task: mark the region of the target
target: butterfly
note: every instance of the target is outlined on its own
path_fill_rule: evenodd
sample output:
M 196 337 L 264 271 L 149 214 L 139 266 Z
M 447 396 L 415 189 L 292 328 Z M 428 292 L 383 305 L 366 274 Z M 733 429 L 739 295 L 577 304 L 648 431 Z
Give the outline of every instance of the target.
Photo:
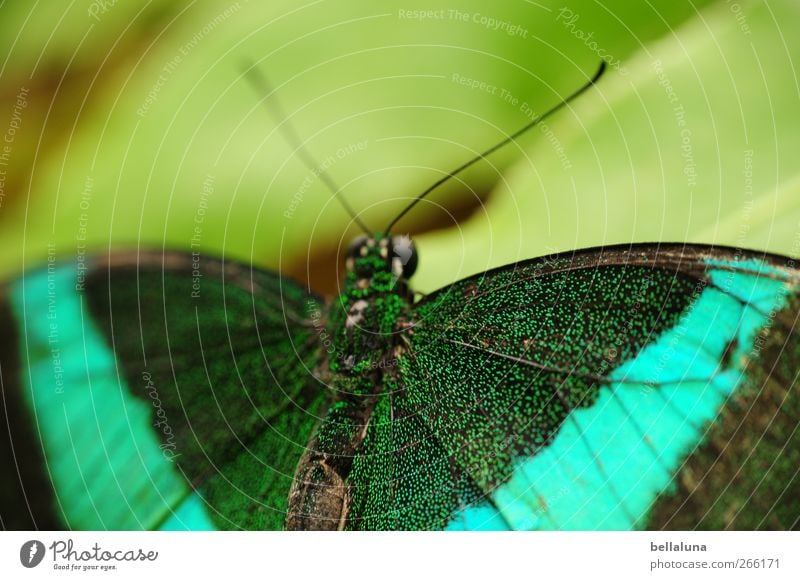
M 416 197 L 382 232 L 365 231 L 348 249 L 343 290 L 328 301 L 284 276 L 231 261 L 180 252 L 118 252 L 88 260 L 80 269 L 51 260 L 0 289 L 0 383 L 3 409 L 0 457 L 3 467 L 0 524 L 7 529 L 284 529 L 305 530 L 790 529 L 798 527 L 800 504 L 798 405 L 800 270 L 791 258 L 731 248 L 676 244 L 639 244 L 588 249 L 528 260 L 474 275 L 416 300 L 411 281 L 419 259 L 412 239 L 390 233 L 397 221 L 447 178 Z M 603 67 L 585 86 L 540 118 L 449 174 L 456 174 L 518 136 L 597 82 Z

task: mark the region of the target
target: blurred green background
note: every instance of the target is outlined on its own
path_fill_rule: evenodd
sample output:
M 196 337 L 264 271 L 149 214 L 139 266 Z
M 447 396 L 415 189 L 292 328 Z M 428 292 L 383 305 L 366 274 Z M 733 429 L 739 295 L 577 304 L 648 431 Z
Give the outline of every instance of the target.
M 268 76 L 285 114 L 367 224 L 381 229 L 411 198 L 444 173 L 525 123 L 531 111 L 541 112 L 581 86 L 603 57 L 611 66 L 598 86 L 542 126 L 453 181 L 404 219 L 395 231 L 415 234 L 422 261 L 414 285 L 424 292 L 489 267 L 561 250 L 631 241 L 686 241 L 734 245 L 796 255 L 800 249 L 799 109 L 800 3 L 795 0 L 765 1 L 612 0 L 469 2 L 270 1 L 120 2 L 98 0 L 55 3 L 5 2 L 0 9 L 0 55 L 0 278 L 39 264 L 52 243 L 61 259 L 74 260 L 83 251 L 105 252 L 125 247 L 192 249 L 281 270 L 328 294 L 335 291 L 341 245 L 357 234 L 348 216 L 292 151 L 242 72 L 251 61 Z

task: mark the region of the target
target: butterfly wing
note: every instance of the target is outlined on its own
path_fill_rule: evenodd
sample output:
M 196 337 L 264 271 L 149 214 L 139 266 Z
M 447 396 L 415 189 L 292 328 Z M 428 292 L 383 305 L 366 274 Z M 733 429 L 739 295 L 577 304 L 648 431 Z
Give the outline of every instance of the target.
M 10 283 L 0 304 L 4 350 L 0 371 L 9 436 L 0 447 L 4 469 L 3 526 L 8 528 L 63 527 L 86 529 L 155 529 L 280 528 L 285 517 L 286 503 L 295 468 L 327 402 L 326 388 L 313 377 L 322 358 L 314 317 L 320 315 L 320 300 L 275 274 L 190 254 L 120 254 L 80 269 L 54 265 Z
M 732 250 L 697 246 L 637 246 L 591 250 L 530 261 L 481 274 L 450 285 L 418 303 L 404 352 L 398 358 L 400 382 L 375 409 L 362 455 L 354 461 L 352 527 L 377 527 L 469 529 L 792 528 L 799 524 L 800 411 L 796 383 L 800 360 L 797 332 L 799 273 L 791 260 Z

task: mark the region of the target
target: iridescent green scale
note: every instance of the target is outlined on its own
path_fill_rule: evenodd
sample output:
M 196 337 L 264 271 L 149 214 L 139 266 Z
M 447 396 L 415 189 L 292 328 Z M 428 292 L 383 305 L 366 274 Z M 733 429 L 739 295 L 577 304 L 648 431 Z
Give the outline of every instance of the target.
M 69 266 L 52 264 L 6 285 L 0 301 L 3 341 L 0 368 L 4 398 L 2 524 L 4 528 L 163 529 L 697 529 L 794 529 L 800 516 L 797 374 L 800 366 L 797 326 L 800 274 L 791 259 L 722 248 L 664 245 L 600 248 L 523 262 L 467 278 L 415 302 L 409 281 L 417 259 L 408 241 L 379 235 L 359 240 L 352 248 L 343 294 L 327 304 L 281 276 L 237 264 L 179 254 L 120 255 L 93 262 L 85 281 Z

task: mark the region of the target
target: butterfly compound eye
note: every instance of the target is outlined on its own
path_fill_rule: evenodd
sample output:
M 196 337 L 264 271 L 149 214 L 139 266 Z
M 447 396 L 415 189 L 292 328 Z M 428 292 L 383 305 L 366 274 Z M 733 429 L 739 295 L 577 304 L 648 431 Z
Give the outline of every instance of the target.
M 415 245 L 409 236 L 399 236 L 392 238 L 392 269 L 394 273 L 403 278 L 407 279 L 411 277 L 416 270 L 418 262 L 418 257 Z

